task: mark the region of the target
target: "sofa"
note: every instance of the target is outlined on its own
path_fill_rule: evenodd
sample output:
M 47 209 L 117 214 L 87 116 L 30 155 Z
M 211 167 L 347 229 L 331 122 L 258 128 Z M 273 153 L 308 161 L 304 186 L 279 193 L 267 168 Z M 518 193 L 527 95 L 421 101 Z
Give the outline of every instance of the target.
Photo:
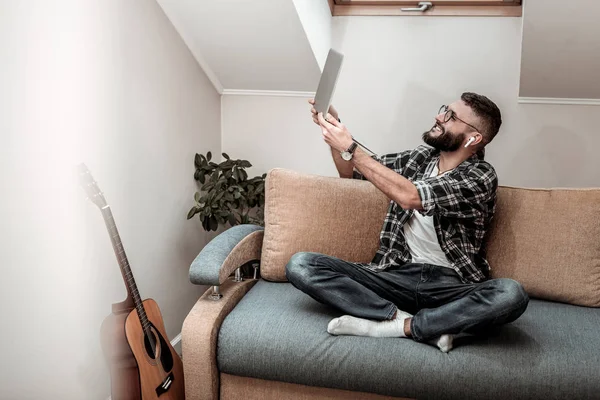
M 484 337 L 463 335 L 454 340 L 454 349 L 445 354 L 432 345 L 399 338 L 376 338 L 328 335 L 327 322 L 343 313 L 312 299 L 285 280 L 285 266 L 293 254 L 306 251 L 322 253 L 357 262 L 370 262 L 378 247 L 380 230 L 390 200 L 369 182 L 304 174 L 284 169 L 272 169 L 266 177 L 265 226 L 237 225 L 219 234 L 205 246 L 190 266 L 190 280 L 195 284 L 210 286 L 186 317 L 182 331 L 182 349 L 187 399 L 374 399 L 600 399 L 600 188 L 578 189 L 534 189 L 499 186 L 496 213 L 485 241 L 485 254 L 491 265 L 491 278 L 513 278 L 521 283 L 531 298 L 526 312 L 517 320 Z M 239 272 L 259 262 L 258 276 Z

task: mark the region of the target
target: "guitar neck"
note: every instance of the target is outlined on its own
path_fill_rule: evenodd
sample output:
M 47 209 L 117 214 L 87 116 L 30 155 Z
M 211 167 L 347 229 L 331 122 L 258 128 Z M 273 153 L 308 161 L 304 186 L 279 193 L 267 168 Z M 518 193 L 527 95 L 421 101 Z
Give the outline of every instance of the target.
M 110 238 L 124 281 L 127 290 L 129 295 L 133 300 L 141 323 L 145 332 L 149 332 L 150 323 L 149 322 L 132 272 L 124 249 L 109 204 L 101 208 L 102 213 Z

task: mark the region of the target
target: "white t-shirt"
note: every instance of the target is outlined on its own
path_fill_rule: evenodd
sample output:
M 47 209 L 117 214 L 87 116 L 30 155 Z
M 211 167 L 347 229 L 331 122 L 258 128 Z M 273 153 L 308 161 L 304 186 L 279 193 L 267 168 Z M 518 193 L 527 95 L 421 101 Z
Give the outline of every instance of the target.
M 433 220 L 433 216 L 425 216 L 415 210 L 412 215 L 403 228 L 408 247 L 411 254 L 413 263 L 423 263 L 432 264 L 449 268 L 453 268 L 439 244 Z M 439 171 L 436 164 L 432 172 L 431 177 L 437 176 Z

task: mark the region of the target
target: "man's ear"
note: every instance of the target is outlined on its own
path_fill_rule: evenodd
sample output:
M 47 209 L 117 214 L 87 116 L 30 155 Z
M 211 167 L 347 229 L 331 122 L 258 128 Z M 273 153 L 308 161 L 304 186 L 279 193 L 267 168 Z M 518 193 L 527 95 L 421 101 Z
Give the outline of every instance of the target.
M 475 136 L 472 136 L 476 139 L 472 142 L 473 145 L 477 145 L 483 142 L 483 137 L 481 133 L 478 132 L 477 131 Z

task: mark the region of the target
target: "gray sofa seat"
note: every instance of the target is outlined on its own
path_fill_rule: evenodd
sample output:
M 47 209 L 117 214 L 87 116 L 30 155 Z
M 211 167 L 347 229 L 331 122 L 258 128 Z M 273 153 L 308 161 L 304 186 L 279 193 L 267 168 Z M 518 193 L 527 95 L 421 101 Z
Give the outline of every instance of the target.
M 517 321 L 502 327 L 494 335 L 484 338 L 462 337 L 455 340 L 455 348 L 446 355 L 435 347 L 400 338 L 369 338 L 346 336 L 331 336 L 325 330 L 330 319 L 341 315 L 339 311 L 317 302 L 288 283 L 275 283 L 260 280 L 244 297 L 223 322 L 218 338 L 217 359 L 220 372 L 241 376 L 309 385 L 375 393 L 393 396 L 426 399 L 600 399 L 600 344 L 597 339 L 600 328 L 600 309 L 581 307 L 532 299 L 526 311 Z

